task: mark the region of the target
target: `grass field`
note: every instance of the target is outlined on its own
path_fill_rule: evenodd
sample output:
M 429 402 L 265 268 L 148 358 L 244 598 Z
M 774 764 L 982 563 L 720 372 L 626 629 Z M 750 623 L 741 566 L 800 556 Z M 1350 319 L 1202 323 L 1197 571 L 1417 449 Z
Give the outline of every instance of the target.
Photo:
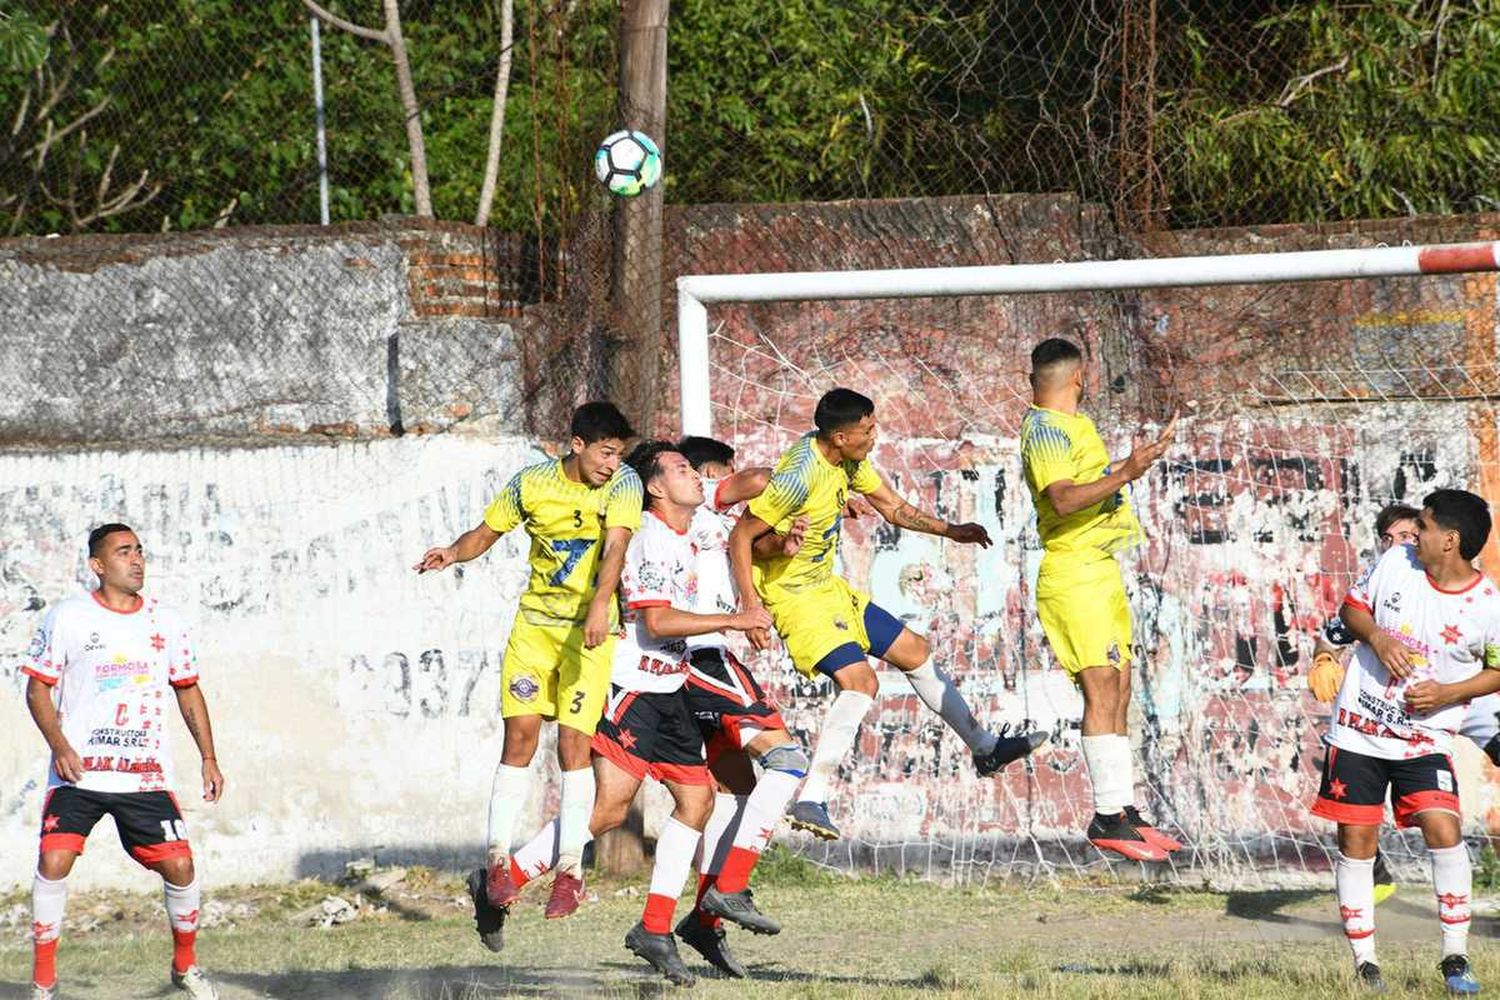
M 566 921 L 546 922 L 539 911 L 544 889 L 528 895 L 513 911 L 504 952 L 496 956 L 478 946 L 458 877 L 418 870 L 371 901 L 359 919 L 327 928 L 306 926 L 306 911 L 331 893 L 353 898 L 348 888 L 310 881 L 277 887 L 219 888 L 206 908 L 199 955 L 228 1000 L 252 997 L 486 1000 L 506 996 L 653 997 L 675 992 L 709 998 L 887 998 L 904 997 L 1273 998 L 1285 1000 L 1356 995 L 1329 892 L 1216 893 L 1065 883 L 1029 888 L 950 889 L 890 878 L 846 880 L 807 870 L 793 860 L 760 881 L 758 900 L 786 926 L 781 936 L 765 938 L 731 930 L 732 942 L 753 973 L 749 983 L 710 978 L 706 964 L 685 948 L 689 966 L 704 976 L 690 992 L 662 983 L 620 944 L 642 906 L 641 886 L 617 882 L 596 885 L 597 900 Z M 170 949 L 157 895 L 89 892 L 73 897 L 59 959 L 65 998 L 171 997 L 164 978 Z M 1429 886 L 1412 884 L 1379 910 L 1381 964 L 1395 996 L 1442 996 L 1436 969 L 1437 927 Z M 0 998 L 24 997 L 31 956 L 21 915 L 25 894 L 0 898 L 0 915 L 11 914 L 0 952 Z M 1500 975 L 1492 944 L 1500 922 L 1479 916 L 1471 953 L 1482 982 Z

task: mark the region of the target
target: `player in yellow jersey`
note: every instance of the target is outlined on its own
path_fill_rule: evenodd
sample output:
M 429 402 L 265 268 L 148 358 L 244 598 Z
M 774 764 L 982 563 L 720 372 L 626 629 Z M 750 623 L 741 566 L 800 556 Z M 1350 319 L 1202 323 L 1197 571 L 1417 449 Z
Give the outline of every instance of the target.
M 562 773 L 557 872 L 549 910 L 569 909 L 583 893 L 581 858 L 595 795 L 590 744 L 609 690 L 616 612 L 615 594 L 630 536 L 640 525 L 643 493 L 638 475 L 621 461 L 626 443 L 634 434 L 627 420 L 612 403 L 601 401 L 579 406 L 571 420 L 571 453 L 564 459 L 541 462 L 517 472 L 486 509 L 482 521 L 449 546 L 430 549 L 415 569 L 421 573 L 480 557 L 505 533 L 522 524 L 531 538 L 529 584 L 521 598 L 502 663 L 502 716 L 505 720 L 502 757 L 495 776 L 489 808 L 487 875 L 476 872 L 469 883 L 481 924 L 514 901 L 520 892 L 510 878 L 509 856 L 516 822 L 529 794 L 529 770 L 544 719 L 558 721 L 558 755 Z
M 1161 458 L 1173 437 L 1175 417 L 1155 440 L 1138 444 L 1124 462 L 1114 465 L 1091 419 L 1077 411 L 1085 391 L 1082 353 L 1074 344 L 1051 337 L 1031 352 L 1033 404 L 1022 421 L 1021 450 L 1025 477 L 1035 506 L 1044 553 L 1037 584 L 1037 612 L 1055 659 L 1081 688 L 1083 698 L 1082 749 L 1093 787 L 1095 814 L 1086 834 L 1095 845 L 1137 860 L 1163 860 L 1182 845 L 1144 821 L 1134 804 L 1133 758 L 1126 727 L 1130 696 L 1131 618 L 1116 554 L 1142 542 L 1143 532 L 1122 491 Z
M 852 493 L 862 493 L 889 524 L 970 544 L 991 545 L 987 531 L 978 524 L 951 524 L 917 510 L 890 489 L 867 458 L 877 438 L 873 401 L 856 391 L 837 387 L 821 397 L 814 414 L 815 431 L 802 437 L 782 455 L 765 490 L 753 500 L 730 536 L 730 556 L 744 610 L 763 602 L 783 638 L 795 667 L 807 677 L 828 676 L 840 690 L 822 723 L 806 782 L 790 813 L 793 826 L 829 840 L 840 836 L 826 812 L 830 781 L 855 741 L 859 727 L 879 688 L 867 656 L 874 656 L 903 671 L 920 699 L 960 736 L 973 753 L 977 772 L 986 777 L 1045 742 L 1045 733 L 1002 738 L 981 726 L 947 676 L 932 665 L 929 642 L 832 572 L 845 506 Z M 793 554 L 753 562 L 752 543 L 769 531 L 784 533 L 796 519 L 808 519 L 802 546 Z M 762 649 L 769 636 L 751 632 L 752 642 Z

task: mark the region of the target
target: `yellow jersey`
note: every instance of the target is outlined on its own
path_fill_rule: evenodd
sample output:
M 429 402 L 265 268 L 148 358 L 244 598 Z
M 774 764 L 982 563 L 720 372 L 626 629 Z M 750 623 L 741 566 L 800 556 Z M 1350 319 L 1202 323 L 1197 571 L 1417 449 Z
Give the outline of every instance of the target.
M 561 624 L 583 622 L 595 589 L 601 538 L 607 528 L 622 527 L 634 531 L 640 527 L 644 493 L 640 479 L 631 467 L 623 465 L 605 485 L 596 488 L 567 478 L 560 459 L 530 465 L 516 473 L 484 511 L 484 522 L 501 535 L 523 523 L 532 540 L 529 557 L 531 571 L 528 586 L 519 603 L 522 614 L 536 624 Z
M 1025 477 L 1037 512 L 1039 533 L 1048 557 L 1043 566 L 1054 570 L 1086 565 L 1142 542 L 1143 531 L 1122 490 L 1068 516 L 1059 516 L 1043 492 L 1050 484 L 1063 480 L 1087 485 L 1110 473 L 1110 456 L 1091 419 L 1083 414 L 1073 414 L 1032 406 L 1023 419 L 1021 431 L 1021 452 Z
M 749 513 L 784 533 L 794 519 L 805 515 L 810 519 L 802 546 L 793 557 L 780 556 L 755 563 L 757 589 L 768 606 L 801 590 L 823 583 L 832 576 L 832 563 L 840 537 L 843 511 L 851 491 L 868 495 L 883 485 L 880 477 L 868 459 L 831 464 L 817 445 L 815 432 L 804 435 L 782 455 L 765 490 L 748 504 Z

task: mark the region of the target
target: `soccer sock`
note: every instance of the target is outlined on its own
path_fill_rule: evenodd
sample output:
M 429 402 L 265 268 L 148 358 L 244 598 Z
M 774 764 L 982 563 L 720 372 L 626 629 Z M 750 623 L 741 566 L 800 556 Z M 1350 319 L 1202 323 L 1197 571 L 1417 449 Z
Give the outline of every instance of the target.
M 34 877 L 32 896 L 33 938 L 34 955 L 33 984 L 51 988 L 56 982 L 56 952 L 67 895 L 65 879 L 49 880 L 37 873 Z
M 1129 774 L 1121 775 L 1115 734 L 1081 737 L 1082 749 L 1092 786 L 1095 812 L 1107 816 L 1117 816 L 1128 802 Z M 1125 762 L 1128 768 L 1129 761 L 1128 756 Z M 1125 748 L 1128 754 L 1128 740 Z
M 716 886 L 722 892 L 737 892 L 747 888 L 752 869 L 774 833 L 775 827 L 797 789 L 802 776 L 768 768 L 761 775 L 751 795 L 747 797 L 742 820 L 718 875 Z
M 512 882 L 519 888 L 557 866 L 558 858 L 558 838 L 559 818 L 554 818 L 547 823 L 528 841 L 510 856 L 510 870 Z
M 524 807 L 530 790 L 529 768 L 512 766 L 501 763 L 496 768 L 489 805 L 487 862 L 492 866 L 508 857 L 514 835 L 514 828 L 517 818 Z
M 647 900 L 642 920 L 645 930 L 654 934 L 671 933 L 672 919 L 678 898 L 681 894 L 691 871 L 695 849 L 702 835 L 700 831 L 692 828 L 672 817 L 667 817 L 657 842 L 655 857 Z
M 1346 937 L 1352 950 L 1356 967 L 1363 962 L 1376 962 L 1374 910 L 1373 858 L 1364 860 L 1351 859 L 1339 852 L 1335 868 L 1337 899 Z
M 706 825 L 699 844 L 697 861 L 700 873 L 695 904 L 695 911 L 700 925 L 708 927 L 718 926 L 722 921 L 717 916 L 705 913 L 701 907 L 702 897 L 715 881 L 742 821 L 748 797 L 719 792 L 715 797 L 715 806 Z
M 557 871 L 576 875 L 581 875 L 583 849 L 589 838 L 589 822 L 595 799 L 595 778 L 592 768 L 585 768 L 563 772 L 561 778 L 561 800 L 558 832 Z
M 177 886 L 163 879 L 165 905 L 174 941 L 173 970 L 183 974 L 196 963 L 195 940 L 199 924 L 200 902 L 200 881 L 196 879 L 186 886 Z
M 1466 845 L 1461 843 L 1453 847 L 1429 850 L 1432 868 L 1432 875 L 1442 933 L 1442 953 L 1444 957 L 1457 954 L 1466 955 L 1471 918 L 1470 902 L 1472 886 L 1471 862 Z
M 1108 751 L 1110 763 L 1109 770 L 1112 789 L 1122 809 L 1135 804 L 1134 756 L 1129 737 L 1116 733 L 1113 737 L 1114 742 Z
M 992 750 L 998 738 L 978 723 L 968 705 L 946 674 L 940 671 L 929 661 L 916 669 L 906 672 L 906 677 L 923 703 L 942 718 L 945 723 L 960 737 L 972 752 L 984 754 Z
M 802 789 L 800 800 L 826 803 L 830 783 L 842 762 L 853 746 L 862 720 L 873 703 L 871 696 L 850 690 L 842 690 L 837 696 L 824 717 L 813 755 L 809 773 Z

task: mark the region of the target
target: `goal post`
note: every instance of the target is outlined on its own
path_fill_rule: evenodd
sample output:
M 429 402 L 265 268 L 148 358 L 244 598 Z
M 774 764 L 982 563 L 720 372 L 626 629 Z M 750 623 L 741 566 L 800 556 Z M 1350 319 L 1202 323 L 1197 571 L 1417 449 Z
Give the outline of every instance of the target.
M 677 278 L 681 426 L 684 434 L 712 435 L 708 304 L 1017 294 L 1314 281 L 1500 271 L 1500 241 L 1465 244 L 1415 245 L 1272 253 L 955 267 L 842 271 L 693 275 Z

